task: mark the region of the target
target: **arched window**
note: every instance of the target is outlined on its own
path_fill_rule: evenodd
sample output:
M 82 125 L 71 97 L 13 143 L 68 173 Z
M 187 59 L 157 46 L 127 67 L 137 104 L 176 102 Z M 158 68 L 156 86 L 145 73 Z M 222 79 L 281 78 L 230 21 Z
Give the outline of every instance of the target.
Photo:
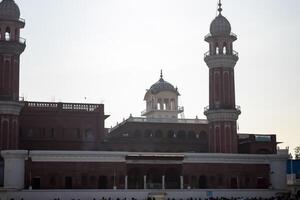
M 161 105 L 158 101 L 157 106 L 157 110 L 161 110 Z
M 191 139 L 195 139 L 196 135 L 194 131 L 189 131 L 188 134 L 188 138 Z
M 198 184 L 200 189 L 204 189 L 207 188 L 207 183 L 206 176 L 202 175 L 201 175 L 198 180 Z
M 134 138 L 140 138 L 141 137 L 141 133 L 140 130 L 135 130 L 134 135 L 133 134 Z
M 227 54 L 227 46 L 225 42 L 223 45 L 222 53 L 224 54 Z
M 216 47 L 216 53 L 218 56 L 219 52 L 219 47 Z
M 157 130 L 155 133 L 155 137 L 158 138 L 162 138 L 163 134 L 161 130 Z
M 181 130 L 182 131 L 179 131 L 177 135 L 178 139 L 185 139 L 186 137 L 185 131 Z
M 176 136 L 174 131 L 173 130 L 169 130 L 171 131 L 168 131 L 167 136 L 169 138 L 175 138 Z
M 149 129 L 147 129 L 144 134 L 144 137 L 147 138 L 153 137 L 152 136 L 152 131 Z
M 11 39 L 11 35 L 10 34 L 11 32 L 9 27 L 7 27 L 5 33 L 5 40 L 8 41 Z
M 207 138 L 207 135 L 205 131 L 201 131 L 199 135 L 199 139 L 204 140 L 208 139 Z

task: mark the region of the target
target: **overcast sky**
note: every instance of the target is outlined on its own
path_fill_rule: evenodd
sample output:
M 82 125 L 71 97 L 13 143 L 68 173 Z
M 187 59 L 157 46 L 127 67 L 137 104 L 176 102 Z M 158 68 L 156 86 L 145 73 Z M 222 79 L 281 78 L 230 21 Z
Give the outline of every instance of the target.
M 180 102 L 185 108 L 185 118 L 204 118 L 203 109 L 208 103 L 208 69 L 203 59 L 203 54 L 209 49 L 203 37 L 209 32 L 210 23 L 216 15 L 217 0 L 38 0 L 16 0 L 21 10 L 21 17 L 26 19 L 26 26 L 21 35 L 27 39 L 27 47 L 21 58 L 21 72 L 20 93 L 26 100 L 39 101 L 53 101 L 95 103 L 105 103 L 105 114 L 111 115 L 106 121 L 106 127 L 114 126 L 116 122 L 128 117 L 131 113 L 135 116 L 140 116 L 140 112 L 145 109 L 144 95 L 146 90 L 159 79 L 160 68 L 163 70 L 165 80 L 178 87 L 181 94 Z M 234 49 L 239 52 L 240 59 L 235 68 L 236 102 L 243 108 L 239 121 L 239 133 L 276 133 L 278 141 L 284 142 L 281 147 L 289 146 L 293 148 L 300 143 L 299 121 L 300 103 L 299 53 L 300 47 L 300 0 L 223 0 L 223 14 L 231 23 L 232 31 L 238 35 L 238 39 L 234 44 Z

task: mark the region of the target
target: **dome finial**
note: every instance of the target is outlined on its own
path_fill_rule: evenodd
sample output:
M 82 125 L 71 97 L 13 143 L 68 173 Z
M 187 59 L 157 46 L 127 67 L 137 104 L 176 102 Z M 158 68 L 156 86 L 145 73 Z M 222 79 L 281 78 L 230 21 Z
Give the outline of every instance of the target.
M 163 79 L 163 72 L 161 68 L 160 79 Z
M 223 9 L 222 10 L 222 5 L 221 0 L 219 0 L 218 6 L 218 8 L 219 6 L 218 11 L 220 15 L 221 13 Z

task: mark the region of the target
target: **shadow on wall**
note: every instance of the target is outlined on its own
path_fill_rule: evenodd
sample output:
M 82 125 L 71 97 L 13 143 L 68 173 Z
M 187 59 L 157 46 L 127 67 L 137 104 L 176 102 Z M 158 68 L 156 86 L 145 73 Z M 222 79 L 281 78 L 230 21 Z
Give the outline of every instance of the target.
M 2 157 L 0 157 L 0 187 L 3 187 L 4 183 L 4 161 Z

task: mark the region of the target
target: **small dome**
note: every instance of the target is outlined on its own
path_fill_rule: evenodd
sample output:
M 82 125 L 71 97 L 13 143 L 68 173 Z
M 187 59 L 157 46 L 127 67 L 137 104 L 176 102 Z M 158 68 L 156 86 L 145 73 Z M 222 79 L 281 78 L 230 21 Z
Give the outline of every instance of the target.
M 176 88 L 171 84 L 163 79 L 163 76 L 161 71 L 161 75 L 159 81 L 158 81 L 152 85 L 148 91 L 149 92 L 153 94 L 156 94 L 163 91 L 171 91 L 177 93 L 179 96 L 179 93 L 177 89 L 178 88 Z
M 212 22 L 210 26 L 210 32 L 212 36 L 219 36 L 226 35 L 230 35 L 231 31 L 231 26 L 228 20 L 220 13 Z
M 20 11 L 18 5 L 13 1 L 15 0 L 3 0 L 0 4 L 0 19 L 18 20 L 20 17 Z

